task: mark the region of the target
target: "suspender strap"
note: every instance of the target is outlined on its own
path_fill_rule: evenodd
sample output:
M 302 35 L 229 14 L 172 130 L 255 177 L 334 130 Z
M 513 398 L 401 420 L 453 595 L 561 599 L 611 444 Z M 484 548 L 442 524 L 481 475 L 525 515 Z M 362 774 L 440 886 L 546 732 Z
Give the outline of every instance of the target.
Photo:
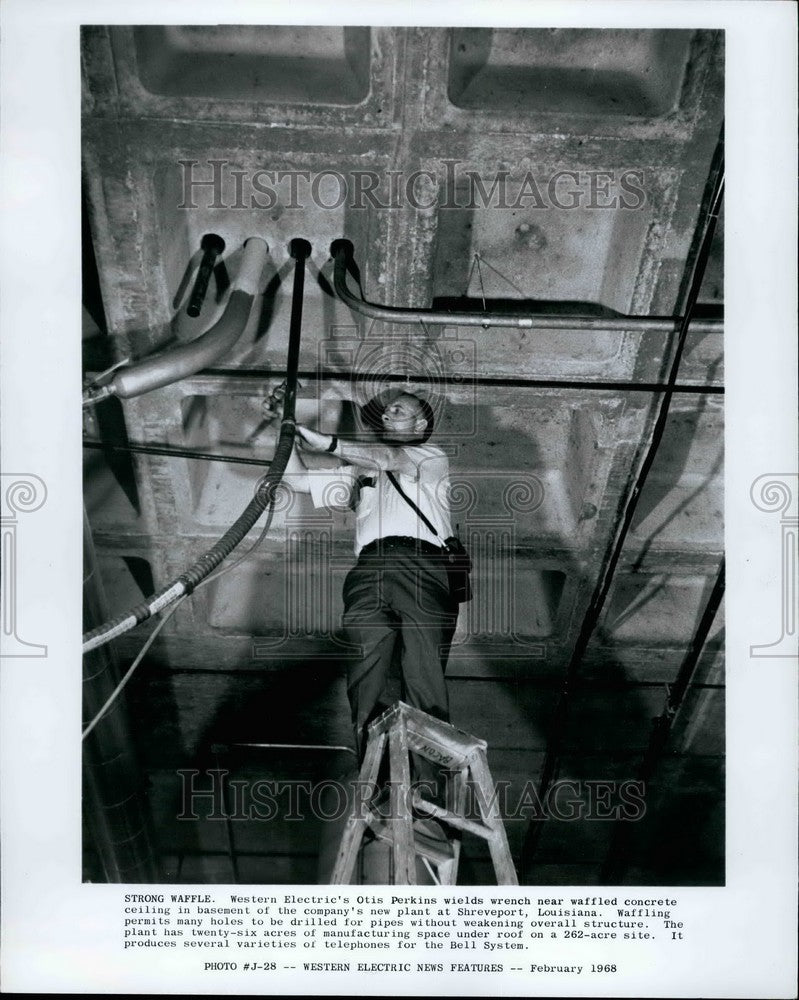
M 435 537 L 439 537 L 435 528 L 431 522 L 415 503 L 402 489 L 392 471 L 387 471 L 387 477 L 398 492 L 410 507 L 415 511 L 418 516 Z

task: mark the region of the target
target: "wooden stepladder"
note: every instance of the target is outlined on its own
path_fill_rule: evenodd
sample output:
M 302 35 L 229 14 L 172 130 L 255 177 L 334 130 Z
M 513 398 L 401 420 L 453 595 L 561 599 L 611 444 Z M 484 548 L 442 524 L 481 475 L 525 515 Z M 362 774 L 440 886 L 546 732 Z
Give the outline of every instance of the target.
M 394 877 L 392 884 L 416 884 L 416 860 L 421 857 L 439 884 L 456 884 L 461 832 L 468 832 L 487 841 L 498 885 L 517 885 L 518 881 L 497 802 L 495 788 L 487 762 L 485 742 L 402 702 L 398 701 L 369 726 L 366 751 L 355 794 L 353 810 L 347 821 L 330 884 L 351 884 L 357 858 L 367 829 L 391 847 Z M 412 789 L 409 756 L 410 751 L 438 765 L 446 774 L 446 809 L 425 800 Z M 388 744 L 390 808 L 388 816 L 382 814 L 372 802 L 382 761 Z M 447 841 L 435 839 L 414 828 L 413 812 L 441 821 L 447 833 Z M 481 820 L 464 816 L 468 782 L 473 786 Z

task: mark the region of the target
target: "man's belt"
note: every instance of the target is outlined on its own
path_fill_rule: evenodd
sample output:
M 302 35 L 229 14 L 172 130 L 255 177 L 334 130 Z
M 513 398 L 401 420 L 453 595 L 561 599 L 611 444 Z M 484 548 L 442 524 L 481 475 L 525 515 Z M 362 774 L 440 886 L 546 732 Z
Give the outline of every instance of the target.
M 429 542 L 417 539 L 411 536 L 388 536 L 373 541 L 365 545 L 360 551 L 359 555 L 382 554 L 386 552 L 402 550 L 415 552 L 438 556 L 442 555 L 444 551 L 441 547 Z

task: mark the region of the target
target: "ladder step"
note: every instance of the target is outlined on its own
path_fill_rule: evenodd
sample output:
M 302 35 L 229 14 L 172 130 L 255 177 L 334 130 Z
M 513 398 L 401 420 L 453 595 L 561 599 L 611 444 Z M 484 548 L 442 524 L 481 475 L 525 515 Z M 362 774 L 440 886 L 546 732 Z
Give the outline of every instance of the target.
M 487 750 L 487 742 L 402 702 L 398 702 L 395 706 L 383 713 L 373 725 L 375 733 L 385 732 L 402 720 L 405 724 L 409 749 L 414 751 L 446 768 L 453 769 L 462 767 L 478 752 Z
M 416 853 L 427 858 L 436 864 L 441 864 L 454 860 L 454 850 L 451 842 L 435 839 L 414 828 L 413 833 L 413 840 Z M 368 826 L 377 838 L 389 844 L 393 844 L 394 836 L 391 821 L 376 818 L 371 820 L 367 819 Z
M 480 822 L 455 813 L 422 799 L 418 795 L 414 795 L 413 800 L 414 807 L 433 818 L 441 820 L 449 825 L 487 840 L 494 835 L 494 829 Z
M 496 791 L 487 763 L 487 743 L 402 702 L 398 702 L 370 725 L 366 752 L 360 776 L 361 783 L 373 788 L 388 743 L 390 802 L 369 804 L 362 795 L 358 797 L 343 837 L 332 878 L 332 884 L 348 884 L 367 827 L 377 839 L 390 845 L 395 884 L 415 884 L 417 863 L 421 858 L 438 884 L 456 885 L 461 843 L 457 830 L 472 833 L 487 842 L 498 884 L 514 885 L 518 883 L 496 798 Z M 409 803 L 411 788 L 410 753 L 416 753 L 437 765 L 446 776 L 448 809 L 429 802 L 416 793 Z M 425 832 L 423 819 L 413 819 L 413 812 L 442 822 L 453 834 L 444 841 Z M 474 786 L 482 822 L 464 816 L 467 782 Z

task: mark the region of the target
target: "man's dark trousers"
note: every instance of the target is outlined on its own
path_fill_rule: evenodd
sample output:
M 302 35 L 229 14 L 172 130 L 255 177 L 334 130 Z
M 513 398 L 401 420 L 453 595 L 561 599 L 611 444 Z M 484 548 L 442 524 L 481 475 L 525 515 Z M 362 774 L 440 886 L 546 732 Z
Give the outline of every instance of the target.
M 356 743 L 360 760 L 365 750 L 366 727 L 387 706 L 381 702 L 395 650 L 399 644 L 405 702 L 444 721 L 450 720 L 444 672 L 457 621 L 458 605 L 451 600 L 447 574 L 442 556 L 410 546 L 386 544 L 361 554 L 356 565 L 347 575 L 343 590 L 345 608 L 343 623 L 348 642 L 359 647 L 360 655 L 350 664 L 348 672 L 348 691 Z M 441 800 L 440 772 L 436 766 L 415 756 L 414 779 L 434 782 L 436 789 L 423 797 Z

